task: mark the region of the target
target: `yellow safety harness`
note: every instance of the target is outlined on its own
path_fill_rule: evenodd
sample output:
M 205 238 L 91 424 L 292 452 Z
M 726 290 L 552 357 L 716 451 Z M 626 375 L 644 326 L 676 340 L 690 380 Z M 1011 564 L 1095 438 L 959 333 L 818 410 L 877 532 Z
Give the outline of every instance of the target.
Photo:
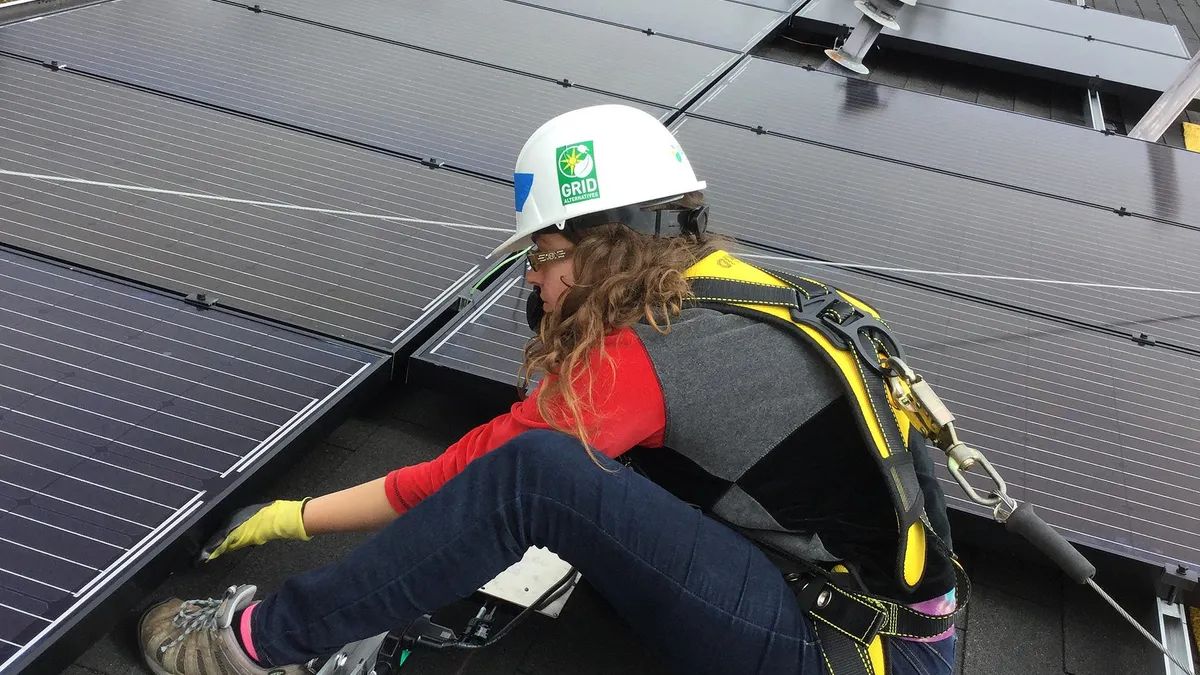
M 873 595 L 856 583 L 843 565 L 827 569 L 814 568 L 809 575 L 789 575 L 803 609 L 811 616 L 829 671 L 834 675 L 882 675 L 886 672 L 881 636 L 928 638 L 945 633 L 969 602 L 970 585 L 956 557 L 935 533 L 925 513 L 923 496 L 909 449 L 909 436 L 913 428 L 944 450 L 951 445 L 958 456 L 950 455 L 951 471 L 963 485 L 958 462 L 987 462 L 982 456 L 957 441 L 949 414 L 926 383 L 906 366 L 901 347 L 880 315 L 864 302 L 816 280 L 750 265 L 721 250 L 706 257 L 686 272 L 697 305 L 744 315 L 783 326 L 818 348 L 841 377 L 853 405 L 859 427 L 886 481 L 897 518 L 899 539 L 895 575 L 902 588 L 911 591 L 922 582 L 931 539 L 935 549 L 952 561 L 960 594 L 955 612 L 943 615 L 923 614 L 892 600 Z

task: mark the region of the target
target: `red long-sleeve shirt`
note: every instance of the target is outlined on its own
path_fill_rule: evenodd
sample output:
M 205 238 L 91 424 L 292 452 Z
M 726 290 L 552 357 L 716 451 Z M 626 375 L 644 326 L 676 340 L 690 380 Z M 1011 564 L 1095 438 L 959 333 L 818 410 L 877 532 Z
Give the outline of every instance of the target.
M 661 447 L 665 428 L 665 407 L 662 390 L 653 366 L 643 344 L 632 329 L 624 329 L 607 336 L 604 349 L 612 360 L 611 365 L 602 361 L 597 352 L 586 365 L 593 379 L 592 412 L 585 420 L 591 445 L 607 456 L 616 457 L 636 446 Z M 470 431 L 434 460 L 398 469 L 388 475 L 385 482 L 387 498 L 397 513 L 403 513 L 431 494 L 465 468 L 468 463 L 528 430 L 552 428 L 538 411 L 534 395 L 513 405 L 510 411 Z

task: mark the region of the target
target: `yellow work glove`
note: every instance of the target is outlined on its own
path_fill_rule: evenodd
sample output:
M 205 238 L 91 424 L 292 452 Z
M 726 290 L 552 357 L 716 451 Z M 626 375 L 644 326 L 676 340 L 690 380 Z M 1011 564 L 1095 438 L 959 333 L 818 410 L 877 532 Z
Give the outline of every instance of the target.
M 208 540 L 199 556 L 201 562 L 211 561 L 226 552 L 249 546 L 257 546 L 272 540 L 285 539 L 309 540 L 311 536 L 305 531 L 302 515 L 304 505 L 309 499 L 300 500 L 279 500 L 266 504 L 259 504 L 244 508 L 234 513 L 225 526 Z

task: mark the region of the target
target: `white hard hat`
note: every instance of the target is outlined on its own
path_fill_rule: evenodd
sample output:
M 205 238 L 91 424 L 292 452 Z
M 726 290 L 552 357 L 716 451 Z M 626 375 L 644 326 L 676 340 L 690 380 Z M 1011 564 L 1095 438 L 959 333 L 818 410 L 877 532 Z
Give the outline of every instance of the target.
M 531 236 L 549 226 L 567 227 L 567 220 L 597 213 L 604 222 L 614 222 L 614 218 L 642 232 L 647 218 L 653 226 L 650 231 L 657 233 L 663 212 L 649 213 L 631 207 L 668 201 L 705 188 L 705 182 L 698 181 L 688 159 L 669 130 L 650 114 L 629 106 L 609 104 L 582 108 L 555 117 L 536 130 L 525 143 L 516 162 L 514 177 L 516 228 L 514 234 L 489 255 L 495 256 L 514 252 L 532 245 Z M 679 220 L 705 218 L 707 213 L 684 211 Z M 643 218 L 643 227 L 638 227 L 637 218 Z

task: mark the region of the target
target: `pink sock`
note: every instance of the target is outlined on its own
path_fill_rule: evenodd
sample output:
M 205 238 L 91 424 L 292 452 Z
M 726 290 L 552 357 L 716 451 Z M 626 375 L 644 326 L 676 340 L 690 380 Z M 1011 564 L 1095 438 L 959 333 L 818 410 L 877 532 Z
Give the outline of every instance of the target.
M 251 638 L 251 616 L 252 612 L 258 603 L 256 602 L 246 607 L 241 613 L 238 633 L 239 641 L 250 658 L 259 664 L 260 662 Z

